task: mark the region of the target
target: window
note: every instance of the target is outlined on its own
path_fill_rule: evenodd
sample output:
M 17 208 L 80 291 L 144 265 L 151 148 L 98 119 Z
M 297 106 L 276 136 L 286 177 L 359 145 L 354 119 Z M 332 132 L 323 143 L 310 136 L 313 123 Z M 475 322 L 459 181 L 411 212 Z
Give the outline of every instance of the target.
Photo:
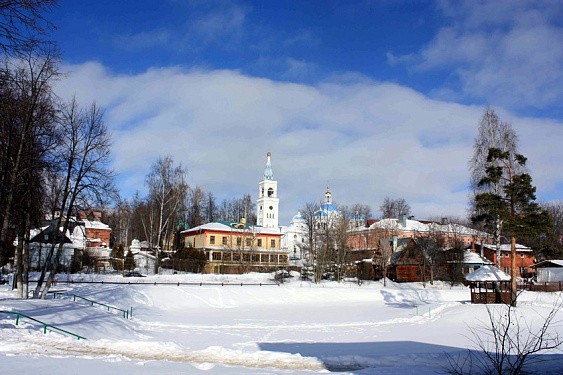
M 268 197 L 272 197 L 274 196 L 274 192 L 273 188 L 269 188 L 267 193 L 268 195 Z
M 272 239 L 271 242 L 270 246 L 271 248 L 275 248 L 276 247 L 276 243 L 275 239 Z
M 210 244 L 213 245 L 215 244 L 215 236 L 210 236 Z
M 506 274 L 510 274 L 510 268 L 508 267 L 504 267 L 504 271 Z
M 258 239 L 257 242 L 257 247 L 262 247 L 262 239 Z
M 522 259 L 526 256 L 524 255 L 526 254 L 522 253 L 520 255 Z
M 228 244 L 228 240 L 226 236 L 223 236 L 222 239 L 222 243 L 223 245 L 227 245 Z
M 242 242 L 242 239 L 239 237 L 237 237 L 237 246 L 241 246 Z
M 246 238 L 245 241 L 245 245 L 246 247 L 250 247 L 252 243 L 252 239 L 250 238 Z

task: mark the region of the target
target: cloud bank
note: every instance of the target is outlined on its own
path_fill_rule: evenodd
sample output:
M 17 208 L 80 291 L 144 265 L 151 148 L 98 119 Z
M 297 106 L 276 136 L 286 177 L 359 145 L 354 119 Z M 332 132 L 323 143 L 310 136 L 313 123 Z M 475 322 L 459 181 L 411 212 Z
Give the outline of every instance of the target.
M 322 199 L 326 186 L 330 186 L 335 202 L 339 204 L 361 203 L 370 205 L 376 214 L 384 196 L 406 198 L 417 217 L 465 216 L 468 198 L 468 163 L 482 107 L 468 106 L 432 99 L 416 91 L 393 83 L 373 81 L 361 76 L 330 79 L 314 85 L 298 84 L 253 77 L 231 70 L 187 70 L 175 67 L 152 69 L 133 75 L 116 75 L 95 61 L 64 67 L 70 73 L 58 83 L 56 90 L 63 99 L 75 95 L 83 105 L 95 101 L 105 108 L 105 119 L 113 135 L 114 168 L 119 175 L 119 187 L 125 197 L 144 189 L 144 178 L 153 162 L 161 155 L 169 155 L 188 168 L 188 182 L 212 192 L 220 199 L 238 197 L 248 192 L 255 198 L 265 165 L 267 151 L 271 151 L 274 174 L 279 184 L 281 224 L 288 224 L 291 217 L 304 203 Z M 501 118 L 511 121 L 520 135 L 522 150 L 529 160 L 532 175 L 541 199 L 556 199 L 563 184 L 563 172 L 559 165 L 563 157 L 563 124 L 550 120 L 518 117 L 498 107 Z

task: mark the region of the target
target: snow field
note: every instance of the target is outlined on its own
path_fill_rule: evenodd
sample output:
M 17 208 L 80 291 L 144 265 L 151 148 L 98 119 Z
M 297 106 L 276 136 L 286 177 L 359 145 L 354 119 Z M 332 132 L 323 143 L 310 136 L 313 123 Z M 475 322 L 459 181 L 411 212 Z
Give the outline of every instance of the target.
M 444 371 L 446 352 L 455 353 L 472 346 L 469 328 L 487 322 L 486 306 L 469 304 L 469 289 L 441 284 L 425 288 L 417 284 L 390 284 L 386 288 L 377 282 L 362 285 L 329 282 L 317 285 L 293 279 L 284 285 L 240 286 L 240 282 L 271 282 L 266 274 L 234 275 L 175 275 L 146 277 L 139 281 L 214 282 L 235 283 L 239 285 L 162 285 L 59 284 L 56 288 L 123 309 L 133 308 L 133 318 L 128 320 L 117 314 L 64 297 L 56 300 L 17 300 L 6 289 L 0 289 L 0 310 L 18 311 L 88 338 L 80 341 L 52 331 L 44 335 L 39 324 L 23 320 L 16 328 L 15 318 L 0 314 L 0 371 L 13 370 L 22 373 L 60 364 L 59 374 L 74 373 L 78 365 L 82 375 L 97 374 L 99 368 L 107 369 L 106 374 L 134 371 L 138 373 L 163 373 L 228 374 L 247 373 L 266 374 L 323 373 L 333 371 L 358 374 L 390 374 L 401 373 L 432 374 Z M 534 326 L 550 310 L 557 294 L 528 292 L 521 295 L 518 309 Z M 563 361 L 552 361 L 541 373 L 563 370 Z M 120 276 L 91 276 L 81 275 L 82 279 L 124 281 Z M 563 327 L 559 324 L 552 328 L 563 336 Z M 23 359 L 32 359 L 36 367 Z M 560 311 L 558 321 L 563 317 Z

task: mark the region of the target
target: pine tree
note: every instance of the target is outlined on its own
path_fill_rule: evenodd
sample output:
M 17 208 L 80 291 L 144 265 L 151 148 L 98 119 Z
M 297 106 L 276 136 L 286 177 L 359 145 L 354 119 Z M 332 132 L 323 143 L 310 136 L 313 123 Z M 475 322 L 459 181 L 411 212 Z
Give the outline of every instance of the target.
M 526 159 L 523 155 L 501 150 L 497 148 L 490 148 L 488 154 L 485 175 L 479 182 L 480 186 L 494 185 L 503 187 L 498 192 L 488 191 L 475 195 L 475 214 L 471 220 L 475 222 L 480 222 L 490 227 L 500 219 L 503 223 L 503 231 L 511 237 L 512 299 L 512 305 L 516 304 L 516 238 L 531 238 L 549 230 L 549 217 L 546 211 L 541 209 L 535 201 L 536 188 L 532 184 L 532 178 L 528 173 L 518 172 L 525 168 Z

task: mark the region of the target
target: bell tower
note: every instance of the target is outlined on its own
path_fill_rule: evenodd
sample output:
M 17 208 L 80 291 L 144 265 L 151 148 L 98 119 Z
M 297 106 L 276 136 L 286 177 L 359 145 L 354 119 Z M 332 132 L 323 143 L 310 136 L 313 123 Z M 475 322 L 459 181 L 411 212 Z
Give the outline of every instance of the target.
M 264 172 L 263 180 L 259 182 L 259 190 L 257 202 L 257 207 L 256 211 L 257 215 L 257 225 L 268 228 L 278 228 L 279 199 L 277 193 L 277 181 L 274 180 L 271 162 L 271 153 L 268 151 L 266 166 Z

